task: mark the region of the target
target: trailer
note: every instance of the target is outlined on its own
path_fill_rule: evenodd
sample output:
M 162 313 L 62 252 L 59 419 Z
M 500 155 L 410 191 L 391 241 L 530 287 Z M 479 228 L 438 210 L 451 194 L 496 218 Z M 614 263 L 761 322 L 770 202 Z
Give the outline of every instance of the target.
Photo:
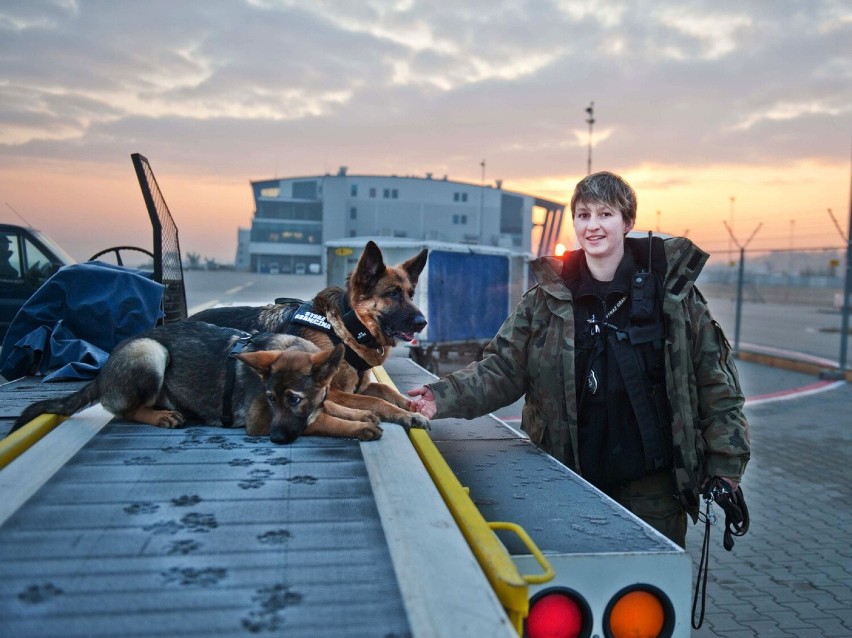
M 688 554 L 493 416 L 434 421 L 429 432 L 384 424 L 384 438 L 372 442 L 304 436 L 286 447 L 231 429 L 198 425 L 170 431 L 120 420 L 97 405 L 66 420 L 46 415 L 0 442 L 0 623 L 11 636 L 140 636 L 281 634 L 295 636 L 518 636 L 658 636 L 664 638 L 688 636 L 692 564 Z M 27 378 L 0 386 L 0 435 L 24 404 L 71 388 Z M 375 375 L 404 391 L 435 378 L 408 357 L 391 357 Z M 43 430 L 32 442 L 32 430 Z
M 529 264 L 532 254 L 502 248 L 435 241 L 423 241 L 377 237 L 326 241 L 326 271 L 328 285 L 343 286 L 347 275 L 353 270 L 367 241 L 371 239 L 380 247 L 387 263 L 398 264 L 415 255 L 425 248 L 429 250 L 429 257 L 416 287 L 414 302 L 423 312 L 429 322 L 427 326 L 408 347 L 411 358 L 431 372 L 438 373 L 440 363 L 454 357 L 470 361 L 480 359 L 483 350 L 530 285 Z
M 561 636 L 622 638 L 628 636 L 689 637 L 692 569 L 690 555 L 492 414 L 475 419 L 443 419 L 433 422 L 430 432 L 411 431 L 412 441 L 458 521 L 464 526 L 464 508 L 454 506 L 451 491 L 442 486 L 442 465 L 451 473 L 451 483 L 457 482 L 500 539 L 521 574 L 537 574 L 540 568 L 539 550 L 555 574 L 552 579 L 527 578 L 528 585 L 523 636 L 530 638 Z M 403 392 L 435 379 L 410 359 L 392 358 L 386 362 L 387 380 Z

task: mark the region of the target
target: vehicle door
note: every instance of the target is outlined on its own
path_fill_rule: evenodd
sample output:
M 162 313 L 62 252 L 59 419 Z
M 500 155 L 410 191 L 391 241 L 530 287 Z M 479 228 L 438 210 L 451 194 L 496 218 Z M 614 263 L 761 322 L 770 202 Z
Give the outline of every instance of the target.
M 62 265 L 50 256 L 25 233 L 8 230 L 0 233 L 0 336 L 4 336 L 6 331 L 20 308 L 33 293 Z

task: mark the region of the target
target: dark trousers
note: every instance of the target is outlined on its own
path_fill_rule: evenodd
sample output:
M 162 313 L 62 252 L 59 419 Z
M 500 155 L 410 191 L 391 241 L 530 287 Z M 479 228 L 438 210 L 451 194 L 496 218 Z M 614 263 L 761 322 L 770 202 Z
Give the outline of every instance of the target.
M 687 514 L 676 497 L 671 472 L 663 469 L 627 483 L 612 490 L 612 497 L 620 504 L 681 547 L 685 547 L 687 527 Z

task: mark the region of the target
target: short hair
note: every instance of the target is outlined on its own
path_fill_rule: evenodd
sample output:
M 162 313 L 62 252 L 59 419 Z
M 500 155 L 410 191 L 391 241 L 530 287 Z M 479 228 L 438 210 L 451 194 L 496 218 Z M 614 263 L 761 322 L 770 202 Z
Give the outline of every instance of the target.
M 587 176 L 577 183 L 570 204 L 572 219 L 574 218 L 577 204 L 581 202 L 590 203 L 602 203 L 613 207 L 620 211 L 625 222 L 629 224 L 635 222 L 637 213 L 637 197 L 633 188 L 620 176 L 606 171 L 601 171 Z

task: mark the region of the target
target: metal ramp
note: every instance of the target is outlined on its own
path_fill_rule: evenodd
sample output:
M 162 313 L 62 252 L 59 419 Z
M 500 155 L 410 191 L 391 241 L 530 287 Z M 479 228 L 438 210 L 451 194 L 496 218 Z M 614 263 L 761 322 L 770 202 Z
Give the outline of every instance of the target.
M 2 636 L 235 636 L 265 634 L 293 636 L 441 636 L 509 638 L 516 634 L 475 558 L 401 427 L 386 423 L 381 440 L 364 443 L 348 439 L 304 437 L 284 447 L 245 434 L 244 430 L 199 425 L 168 431 L 114 419 L 98 404 L 65 420 L 44 414 L 0 443 L 0 624 Z M 68 384 L 38 384 L 29 377 L 0 386 L 0 434 L 6 433 L 24 405 L 43 394 L 66 393 Z M 22 434 L 25 453 L 8 443 Z
M 244 431 L 202 427 L 168 431 L 114 420 L 106 426 L 0 527 L 0 623 L 6 636 L 218 636 L 262 634 L 301 636 L 403 636 L 411 633 L 358 441 L 306 437 L 289 446 L 275 446 L 268 439 L 248 437 Z

